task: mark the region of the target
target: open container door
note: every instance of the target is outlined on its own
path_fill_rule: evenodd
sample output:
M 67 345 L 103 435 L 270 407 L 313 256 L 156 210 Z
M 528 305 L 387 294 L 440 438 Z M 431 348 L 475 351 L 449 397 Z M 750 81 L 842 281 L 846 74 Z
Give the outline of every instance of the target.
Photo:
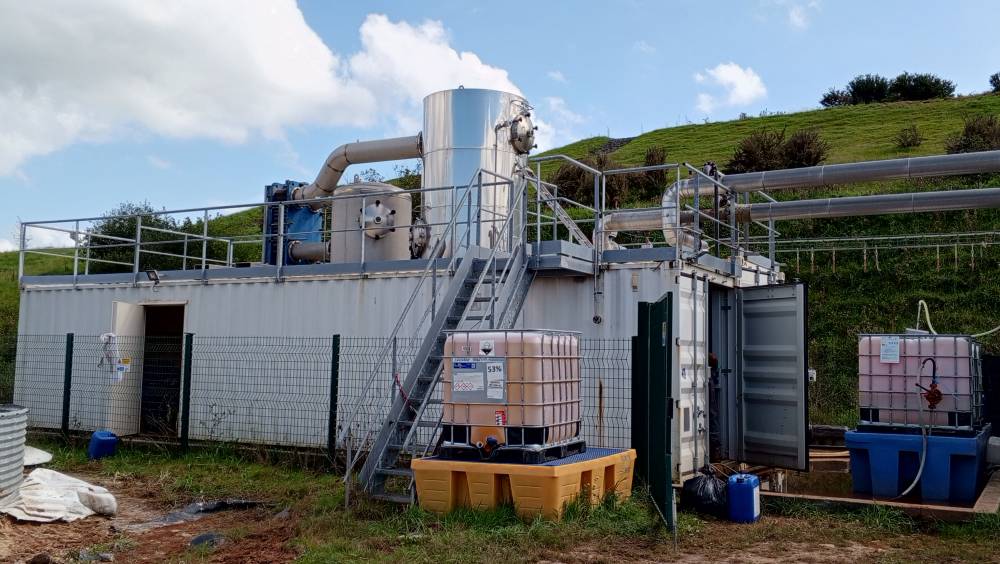
M 737 457 L 740 462 L 808 471 L 807 356 L 807 291 L 804 283 L 741 288 L 736 290 L 737 304 L 737 343 L 736 366 L 738 393 Z

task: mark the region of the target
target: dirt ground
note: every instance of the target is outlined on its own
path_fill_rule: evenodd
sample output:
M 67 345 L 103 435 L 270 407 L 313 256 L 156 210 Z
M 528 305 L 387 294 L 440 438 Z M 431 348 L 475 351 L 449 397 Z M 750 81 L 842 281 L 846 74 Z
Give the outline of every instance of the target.
M 150 495 L 155 489 L 135 481 L 126 482 L 97 476 L 76 474 L 80 478 L 109 489 L 117 497 L 119 513 L 111 518 L 93 516 L 70 523 L 21 523 L 7 517 L 0 517 L 0 562 L 22 562 L 44 553 L 57 562 L 75 562 L 83 549 L 94 553 L 111 552 L 116 562 L 185 562 L 190 561 L 228 563 L 258 562 L 263 563 L 292 561 L 298 553 L 288 545 L 295 533 L 295 516 L 278 508 L 266 507 L 209 513 L 196 520 L 166 525 L 151 522 L 181 508 L 167 506 Z M 190 548 L 190 541 L 202 533 L 216 533 L 226 538 L 223 543 L 211 550 Z
M 108 488 L 118 499 L 119 514 L 112 518 L 94 516 L 72 523 L 33 524 L 0 517 L 0 562 L 26 562 L 40 554 L 48 554 L 54 562 L 78 562 L 81 550 L 113 553 L 115 562 L 191 562 L 252 563 L 290 562 L 300 555 L 300 544 L 294 540 L 300 532 L 300 515 L 278 506 L 258 506 L 252 509 L 223 511 L 206 514 L 198 520 L 155 526 L 150 524 L 194 499 L 175 499 L 172 504 L 164 501 L 155 478 L 115 477 L 75 473 L 77 477 Z M 677 548 L 665 542 L 641 537 L 585 541 L 570 547 L 526 550 L 518 560 L 573 564 L 581 563 L 670 562 L 699 563 L 831 562 L 857 564 L 864 562 L 931 562 L 998 561 L 999 553 L 975 549 L 977 544 L 951 544 L 933 536 L 918 534 L 862 535 L 856 525 L 768 515 L 760 522 L 749 526 L 710 520 L 701 522 L 697 531 L 686 534 Z M 217 533 L 226 540 L 213 549 L 190 547 L 191 540 L 204 533 Z M 374 551 L 354 560 L 400 561 L 401 556 L 392 549 Z M 453 553 L 441 559 L 457 562 Z

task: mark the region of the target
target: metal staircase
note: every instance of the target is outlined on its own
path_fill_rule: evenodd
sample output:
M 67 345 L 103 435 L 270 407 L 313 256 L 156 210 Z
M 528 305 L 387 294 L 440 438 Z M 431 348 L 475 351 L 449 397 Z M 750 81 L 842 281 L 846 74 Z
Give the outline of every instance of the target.
M 528 268 L 529 263 L 526 225 L 521 216 L 509 215 L 494 240 L 500 242 L 490 249 L 467 245 L 460 257 L 453 256 L 446 267 L 451 279 L 441 293 L 437 291 L 439 275 L 435 260 L 428 264 L 397 324 L 392 336 L 396 335 L 404 324 L 418 295 L 426 293 L 424 282 L 428 279 L 432 287 L 430 304 L 422 313 L 417 322 L 418 327 L 425 328 L 419 349 L 404 378 L 394 375 L 395 385 L 392 403 L 387 417 L 373 437 L 359 475 L 360 484 L 372 497 L 397 502 L 412 502 L 414 480 L 408 463 L 412 458 L 426 456 L 435 450 L 440 432 L 442 414 L 439 384 L 443 365 L 442 358 L 447 332 L 458 329 L 512 328 L 518 317 L 535 273 Z M 526 183 L 522 177 L 513 181 L 514 200 L 510 209 L 519 210 L 524 201 Z M 457 225 L 458 211 L 430 256 L 438 256 L 437 246 L 449 238 L 449 233 Z M 341 433 L 342 441 L 350 431 L 352 413 Z M 370 378 L 373 382 L 381 374 L 377 365 Z M 357 458 L 348 461 L 349 470 L 363 454 L 359 452 Z M 452 255 L 458 255 L 460 250 L 455 248 Z

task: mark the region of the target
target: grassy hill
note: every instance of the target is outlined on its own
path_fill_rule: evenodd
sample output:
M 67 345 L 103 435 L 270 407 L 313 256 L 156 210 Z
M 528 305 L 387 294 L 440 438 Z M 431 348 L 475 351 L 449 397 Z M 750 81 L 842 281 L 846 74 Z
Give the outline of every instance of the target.
M 861 332 L 896 332 L 915 324 L 917 299 L 926 299 L 930 305 L 937 330 L 945 332 L 979 332 L 1000 324 L 1000 246 L 957 247 L 957 264 L 954 247 L 880 251 L 876 270 L 874 253 L 868 253 L 867 269 L 863 251 L 822 252 L 780 256 L 790 277 L 798 277 L 810 284 L 810 364 L 818 370 L 818 380 L 811 389 L 811 415 L 814 422 L 852 424 L 856 419 L 856 337 Z M 815 127 L 830 145 L 829 163 L 944 153 L 945 138 L 961 129 L 965 117 L 980 113 L 1000 114 L 1000 96 L 986 95 L 941 100 L 843 107 L 706 124 L 693 124 L 648 132 L 623 144 L 619 141 L 611 155 L 624 165 L 640 165 L 649 146 L 664 146 L 670 162 L 726 162 L 738 141 L 754 130 L 764 127 L 790 131 Z M 777 224 L 783 238 L 824 237 L 976 231 L 1000 231 L 1000 212 L 995 210 L 784 222 Z M 998 177 L 975 177 L 830 187 L 820 190 L 774 194 L 777 198 L 826 197 L 878 192 L 934 190 L 1000 183 Z M 17 269 L 17 253 L 2 253 L 0 257 L 0 331 L 8 335 L 16 325 L 17 293 L 15 278 L 1 273 Z M 213 235 L 228 236 L 260 233 L 261 218 L 258 209 L 212 219 L 209 230 Z M 609 145 L 607 137 L 591 137 L 548 152 L 580 157 Z M 895 135 L 903 128 L 915 124 L 925 139 L 919 147 L 902 150 L 896 147 Z M 28 270 L 33 273 L 65 271 L 70 263 L 54 257 L 32 257 Z M 1000 333 L 983 340 L 989 350 L 1000 351 Z M 558 165 L 549 163 L 542 170 L 551 175 Z

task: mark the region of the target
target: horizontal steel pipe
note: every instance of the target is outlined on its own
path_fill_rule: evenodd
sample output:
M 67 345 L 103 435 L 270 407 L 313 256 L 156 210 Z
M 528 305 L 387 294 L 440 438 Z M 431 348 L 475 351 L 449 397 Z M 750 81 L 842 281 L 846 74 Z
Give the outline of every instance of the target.
M 1000 172 L 1000 150 L 971 153 L 918 157 L 826 165 L 793 169 L 786 169 L 725 175 L 720 182 L 736 192 L 749 192 L 765 190 L 778 190 L 886 180 Z M 681 182 L 681 196 L 692 196 L 699 178 L 689 178 Z M 699 193 L 706 195 L 712 193 L 712 182 L 700 178 Z
M 759 203 L 737 207 L 737 221 L 754 221 L 824 218 L 946 211 L 968 209 L 1000 208 L 1000 188 L 985 188 L 943 191 L 832 198 Z

